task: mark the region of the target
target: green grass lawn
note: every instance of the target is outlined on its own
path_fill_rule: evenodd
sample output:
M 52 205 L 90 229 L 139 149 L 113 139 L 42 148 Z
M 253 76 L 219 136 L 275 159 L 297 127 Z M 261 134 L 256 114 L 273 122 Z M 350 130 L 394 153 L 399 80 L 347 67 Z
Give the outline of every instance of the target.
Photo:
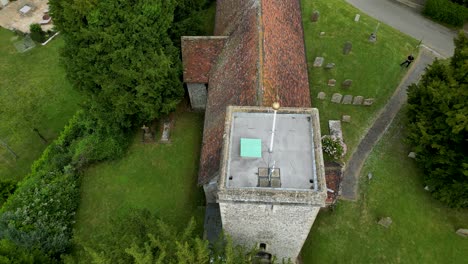
M 304 263 L 465 263 L 468 256 L 468 240 L 458 236 L 454 232 L 459 228 L 468 228 L 468 210 L 449 209 L 432 198 L 428 192 L 423 189 L 422 173 L 417 167 L 414 161 L 406 156 L 410 149 L 402 142 L 405 135 L 403 120 L 403 113 L 400 113 L 387 133 L 373 151 L 363 168 L 360 183 L 360 199 L 356 202 L 340 201 L 334 211 L 320 212 L 302 252 Z M 387 229 L 377 224 L 378 219 L 388 216 L 392 218 L 393 224 Z M 373 178 L 369 181 L 367 177 L 368 172 L 373 172 Z
M 322 134 L 329 134 L 328 120 L 340 120 L 342 115 L 351 115 L 351 123 L 342 123 L 344 140 L 348 147 L 348 157 L 355 149 L 361 138 L 372 123 L 380 109 L 384 106 L 397 87 L 406 71 L 399 66 L 409 53 L 413 52 L 419 42 L 386 25 L 381 24 L 378 30 L 378 39 L 376 43 L 369 42 L 368 38 L 379 22 L 360 12 L 350 5 L 341 0 L 302 0 L 303 22 L 311 88 L 312 104 L 319 109 L 320 113 Z M 375 103 L 370 107 L 334 104 L 329 101 L 333 93 L 349 94 L 355 96 L 361 95 L 367 98 L 375 98 Z M 318 56 L 326 58 L 322 68 L 312 68 L 314 60 Z M 353 44 L 351 54 L 343 55 L 343 46 L 347 40 Z M 352 79 L 353 83 L 350 89 L 346 90 L 341 87 L 341 83 L 347 79 Z M 321 13 L 318 22 L 311 22 L 311 15 L 316 9 Z M 327 94 L 327 99 L 323 101 L 316 99 L 317 95 L 321 90 Z M 337 66 L 331 70 L 325 70 L 324 66 L 332 61 Z M 336 87 L 331 87 L 327 85 L 329 79 L 337 79 Z M 354 22 L 354 18 L 357 13 L 362 14 L 358 23 Z M 324 36 L 320 36 L 320 32 L 325 32 Z
M 20 180 L 29 172 L 32 162 L 38 158 L 46 146 L 32 130 L 22 113 L 34 116 L 39 130 L 50 143 L 55 138 L 78 108 L 80 97 L 78 93 L 71 88 L 70 84 L 66 81 L 64 69 L 59 63 L 59 50 L 63 44 L 63 40 L 59 37 L 45 46 L 38 45 L 33 49 L 24 53 L 18 53 L 12 44 L 17 40 L 15 35 L 10 31 L 0 28 L 0 138 L 8 144 L 19 156 L 17 160 L 8 152 L 4 146 L 0 144 L 0 179 L 7 179 Z M 17 123 L 21 124 L 18 128 Z
M 77 214 L 77 222 L 75 228 L 75 236 L 78 241 L 84 241 L 89 244 L 93 235 L 98 233 L 104 227 L 109 224 L 110 219 L 126 212 L 132 208 L 147 209 L 154 213 L 168 223 L 181 229 L 186 226 L 191 216 L 195 216 L 201 228 L 204 210 L 199 208 L 205 204 L 202 188 L 197 186 L 197 176 L 203 124 L 203 114 L 177 111 L 171 135 L 172 144 L 145 144 L 141 143 L 141 132 L 136 133 L 133 143 L 125 156 L 119 160 L 101 163 L 88 169 L 82 179 L 80 207 Z M 160 138 L 160 132 L 155 136 Z

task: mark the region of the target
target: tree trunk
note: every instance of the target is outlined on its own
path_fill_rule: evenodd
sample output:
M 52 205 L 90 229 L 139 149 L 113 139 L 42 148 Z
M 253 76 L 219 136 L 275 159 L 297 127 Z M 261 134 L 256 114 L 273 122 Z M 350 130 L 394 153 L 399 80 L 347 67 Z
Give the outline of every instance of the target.
M 8 145 L 8 144 L 1 139 L 0 138 L 0 143 L 4 146 L 5 146 L 8 151 L 16 158 L 14 159 L 18 159 L 19 157 Z
M 44 144 L 48 144 L 48 142 L 45 138 L 39 131 L 37 128 L 33 128 L 33 131 L 36 132 L 39 137 L 40 137 Z

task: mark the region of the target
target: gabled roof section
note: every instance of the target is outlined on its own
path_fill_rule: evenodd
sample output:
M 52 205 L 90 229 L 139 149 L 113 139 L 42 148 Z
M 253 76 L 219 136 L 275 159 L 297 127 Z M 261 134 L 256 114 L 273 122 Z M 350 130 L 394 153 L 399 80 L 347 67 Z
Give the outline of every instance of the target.
M 243 10 L 242 22 L 238 24 L 234 31 L 227 41 L 223 50 L 220 54 L 216 63 L 213 67 L 210 76 L 210 81 L 208 87 L 208 95 L 205 114 L 205 118 L 199 175 L 199 183 L 204 184 L 208 182 L 219 169 L 220 157 L 224 131 L 224 120 L 227 106 L 232 105 L 257 105 L 257 93 L 259 84 L 258 77 L 258 60 L 259 56 L 258 47 L 258 39 L 259 34 L 256 26 L 258 22 L 257 15 L 258 9 L 254 7 Z
M 209 79 L 209 73 L 213 64 L 216 60 L 224 45 L 227 37 L 221 36 L 199 36 L 195 37 L 182 37 L 182 43 L 181 41 L 182 51 L 183 73 L 184 82 L 189 83 L 208 83 Z
M 230 105 L 243 106 L 270 106 L 275 101 L 279 101 L 282 106 L 289 107 L 311 107 L 307 67 L 300 5 L 299 0 L 217 0 L 215 35 L 229 36 L 221 52 L 211 68 L 209 75 L 208 96 L 207 100 L 199 176 L 199 183 L 204 184 L 209 182 L 219 170 L 220 156 L 223 139 L 226 107 Z
M 311 105 L 309 82 L 303 34 L 301 10 L 299 0 L 261 0 L 263 33 L 263 95 L 262 106 L 270 106 L 274 101 L 279 101 L 282 106 L 287 107 L 310 107 Z

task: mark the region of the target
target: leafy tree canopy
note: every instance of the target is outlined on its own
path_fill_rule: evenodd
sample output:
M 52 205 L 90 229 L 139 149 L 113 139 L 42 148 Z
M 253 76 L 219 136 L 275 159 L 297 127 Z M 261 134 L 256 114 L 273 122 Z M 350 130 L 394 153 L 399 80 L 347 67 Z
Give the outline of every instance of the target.
M 419 83 L 410 86 L 408 92 L 408 99 L 409 109 L 407 114 L 409 121 L 409 140 L 415 147 L 418 162 L 423 166 L 426 183 L 435 197 L 453 207 L 468 207 L 468 39 L 464 33 L 460 33 L 455 42 L 456 49 L 453 57 L 449 63 L 437 60 L 429 67 Z
M 143 0 L 50 0 L 51 10 L 55 25 L 65 36 L 65 46 L 62 55 L 68 78 L 77 89 L 85 93 L 88 99 L 86 105 L 90 113 L 98 119 L 104 127 L 116 124 L 122 127 L 127 127 L 156 118 L 173 110 L 183 94 L 182 84 L 179 79 L 180 71 L 180 62 L 177 49 L 173 45 L 168 33 L 173 21 L 174 11 L 177 5 L 175 0 L 163 0 L 159 1 Z

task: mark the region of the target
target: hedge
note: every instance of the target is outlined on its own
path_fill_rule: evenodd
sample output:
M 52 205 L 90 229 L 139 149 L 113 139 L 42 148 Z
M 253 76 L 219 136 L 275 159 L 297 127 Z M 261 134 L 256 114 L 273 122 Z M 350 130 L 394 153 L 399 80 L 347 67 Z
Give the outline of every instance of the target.
M 426 4 L 423 11 L 423 14 L 437 21 L 445 23 L 454 26 L 459 27 L 463 27 L 464 23 L 468 18 L 468 8 L 454 3 L 448 0 L 427 0 Z
M 0 240 L 6 240 L 22 248 L 36 249 L 54 259 L 59 259 L 61 254 L 68 252 L 71 247 L 72 227 L 79 202 L 79 177 L 82 170 L 94 162 L 121 156 L 128 145 L 127 136 L 122 132 L 95 129 L 96 123 L 80 110 L 71 120 L 56 140 L 45 150 L 40 158 L 33 164 L 31 172 L 19 185 L 17 189 L 5 203 L 0 211 Z

